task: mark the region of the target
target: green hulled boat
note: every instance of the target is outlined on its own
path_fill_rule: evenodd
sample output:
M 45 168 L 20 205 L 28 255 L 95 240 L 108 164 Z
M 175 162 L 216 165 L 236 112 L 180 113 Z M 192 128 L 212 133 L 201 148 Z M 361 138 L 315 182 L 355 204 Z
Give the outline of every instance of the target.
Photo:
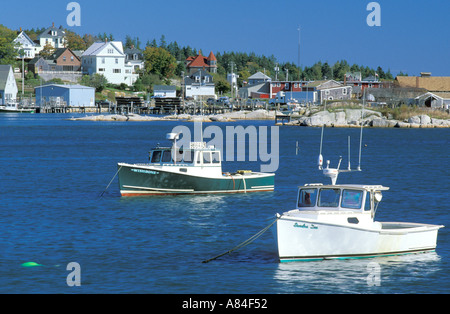
M 222 172 L 221 151 L 212 146 L 207 147 L 205 142 L 191 142 L 189 149 L 180 150 L 176 146 L 176 140 L 177 134 L 169 133 L 167 138 L 173 141 L 172 147 L 157 147 L 151 150 L 148 163 L 129 164 L 125 163 L 118 163 L 118 173 L 121 196 L 163 195 L 168 194 L 198 194 L 221 193 L 240 193 L 270 191 L 274 191 L 274 173 L 255 172 L 248 170 L 239 170 L 233 173 Z

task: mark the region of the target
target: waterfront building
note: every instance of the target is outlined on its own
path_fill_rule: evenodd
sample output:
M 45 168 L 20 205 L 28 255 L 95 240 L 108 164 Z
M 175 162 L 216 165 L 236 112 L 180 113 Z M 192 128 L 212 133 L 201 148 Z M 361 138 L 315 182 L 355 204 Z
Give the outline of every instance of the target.
M 48 106 L 53 107 L 91 107 L 95 106 L 95 88 L 79 85 L 48 84 L 46 85 L 35 87 L 36 105 L 40 107 L 44 107 Z
M 175 98 L 176 96 L 176 86 L 160 85 L 154 85 L 153 89 L 155 98 Z
M 196 99 L 203 96 L 206 97 L 215 97 L 215 85 L 213 81 L 213 77 L 209 73 L 204 70 L 199 70 L 188 76 L 184 77 L 184 86 L 185 90 L 184 97 L 188 98 L 192 98 Z
M 420 76 L 396 76 L 396 82 L 399 88 L 412 88 L 425 90 L 426 92 L 419 95 L 414 99 L 416 105 L 434 108 L 441 108 L 448 109 L 450 105 L 450 77 L 434 77 L 428 72 L 422 72 Z
M 5 105 L 9 103 L 14 103 L 17 98 L 18 89 L 16 81 L 14 75 L 13 70 L 11 65 L 0 65 L 0 105 Z

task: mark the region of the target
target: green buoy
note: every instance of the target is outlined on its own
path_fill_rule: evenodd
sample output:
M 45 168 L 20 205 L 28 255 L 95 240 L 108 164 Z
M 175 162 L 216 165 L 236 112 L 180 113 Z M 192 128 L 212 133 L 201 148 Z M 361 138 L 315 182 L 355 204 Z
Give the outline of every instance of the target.
M 36 267 L 43 266 L 43 265 L 33 262 L 27 262 L 20 265 L 23 267 Z

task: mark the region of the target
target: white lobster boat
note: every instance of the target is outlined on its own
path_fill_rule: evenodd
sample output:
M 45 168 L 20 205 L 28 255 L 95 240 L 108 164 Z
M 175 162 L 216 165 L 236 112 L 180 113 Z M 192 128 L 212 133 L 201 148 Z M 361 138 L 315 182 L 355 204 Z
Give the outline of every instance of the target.
M 437 241 L 438 230 L 445 226 L 416 223 L 396 222 L 379 222 L 374 220 L 376 210 L 382 198 L 382 192 L 390 189 L 380 185 L 336 184 L 337 177 L 340 172 L 350 172 L 350 166 L 345 170 L 340 170 L 341 159 L 337 168 L 333 169 L 329 167 L 329 160 L 326 168 L 322 169 L 322 155 L 319 154 L 319 170 L 323 170 L 324 175 L 332 179 L 331 185 L 315 184 L 309 184 L 299 187 L 296 208 L 281 214 L 277 214 L 276 226 L 275 230 L 278 254 L 280 262 L 321 259 L 338 259 L 396 255 L 429 251 L 435 250 Z

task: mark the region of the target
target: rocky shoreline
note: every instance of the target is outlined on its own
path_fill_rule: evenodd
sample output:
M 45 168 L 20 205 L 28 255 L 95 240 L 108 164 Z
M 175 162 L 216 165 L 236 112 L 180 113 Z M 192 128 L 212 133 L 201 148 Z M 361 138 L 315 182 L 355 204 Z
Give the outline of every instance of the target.
M 401 121 L 393 119 L 388 119 L 379 112 L 365 109 L 362 117 L 362 109 L 341 109 L 334 112 L 322 111 L 316 113 L 309 116 L 302 116 L 292 120 L 284 125 L 290 125 L 311 126 L 316 127 L 324 125 L 330 127 L 358 127 L 362 125 L 370 127 L 387 128 L 446 128 L 450 127 L 450 120 L 438 119 L 431 118 L 427 115 L 420 115 L 411 117 L 405 121 Z
M 421 115 L 415 116 L 403 121 L 385 118 L 380 112 L 364 109 L 363 114 L 361 109 L 338 109 L 333 112 L 326 111 L 322 111 L 309 115 L 296 115 L 291 116 L 291 121 L 279 125 L 303 126 L 312 127 L 320 127 L 324 125 L 328 127 L 360 127 L 361 125 L 369 127 L 388 128 L 450 128 L 450 120 L 432 118 L 427 115 Z M 161 117 L 147 116 L 143 116 L 135 114 L 119 115 L 120 114 L 95 115 L 78 118 L 71 118 L 68 120 L 79 121 L 167 121 L 180 120 L 192 122 L 230 122 L 240 120 L 275 120 L 275 115 L 281 115 L 281 112 L 262 110 L 254 111 L 239 111 L 228 113 L 204 116 L 183 114 L 177 115 L 170 115 Z

